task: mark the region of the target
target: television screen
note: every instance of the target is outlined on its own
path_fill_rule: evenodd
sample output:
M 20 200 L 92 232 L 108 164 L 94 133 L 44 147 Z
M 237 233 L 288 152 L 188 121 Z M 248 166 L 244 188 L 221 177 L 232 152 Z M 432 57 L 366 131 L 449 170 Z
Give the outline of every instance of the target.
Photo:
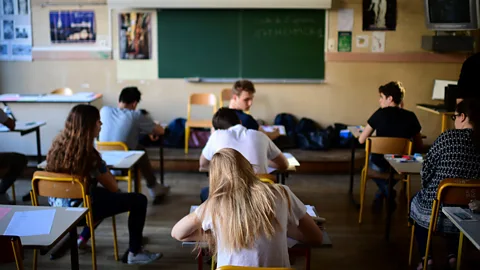
M 470 0 L 428 0 L 428 10 L 430 19 L 430 23 L 437 24 L 462 23 L 471 23 L 470 12 Z

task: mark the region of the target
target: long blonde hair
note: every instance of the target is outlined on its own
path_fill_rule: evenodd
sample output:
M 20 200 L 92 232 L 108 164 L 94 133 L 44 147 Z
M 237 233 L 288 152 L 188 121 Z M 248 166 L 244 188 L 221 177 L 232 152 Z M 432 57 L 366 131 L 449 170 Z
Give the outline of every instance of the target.
M 217 152 L 213 157 L 210 166 L 210 184 L 209 197 L 204 204 L 203 209 L 200 213 L 200 219 L 204 221 L 205 215 L 209 215 L 212 219 L 213 230 L 204 234 L 204 241 L 208 243 L 210 250 L 214 255 L 217 251 L 217 237 L 221 234 L 223 247 L 230 252 L 246 248 L 252 248 L 258 238 L 264 236 L 268 239 L 272 238 L 279 226 L 275 213 L 276 206 L 275 201 L 278 196 L 284 196 L 280 186 L 264 183 L 258 179 L 251 165 L 237 150 L 225 148 Z

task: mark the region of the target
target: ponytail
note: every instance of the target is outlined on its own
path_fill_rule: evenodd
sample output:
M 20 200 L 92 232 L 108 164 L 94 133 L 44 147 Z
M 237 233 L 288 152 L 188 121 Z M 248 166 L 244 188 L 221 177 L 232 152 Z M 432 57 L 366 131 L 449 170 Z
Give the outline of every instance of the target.
M 460 114 L 465 114 L 469 119 L 469 121 L 473 128 L 473 131 L 471 137 L 474 144 L 477 150 L 480 151 L 480 99 L 465 99 L 458 104 L 456 111 Z

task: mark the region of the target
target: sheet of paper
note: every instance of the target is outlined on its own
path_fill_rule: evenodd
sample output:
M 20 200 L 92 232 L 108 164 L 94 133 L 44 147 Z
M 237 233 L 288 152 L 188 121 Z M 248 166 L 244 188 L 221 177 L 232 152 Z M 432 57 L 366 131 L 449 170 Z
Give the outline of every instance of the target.
M 374 52 L 385 52 L 385 32 L 373 32 L 372 35 L 372 42 L 371 51 Z
M 4 235 L 30 236 L 50 234 L 50 233 L 55 215 L 56 209 L 50 209 L 46 210 L 26 211 L 19 212 L 15 212 L 8 226 L 4 233 Z
M 199 206 L 197 205 L 192 205 L 190 209 L 190 213 L 194 212 Z
M 294 166 L 300 166 L 300 164 L 292 154 L 288 153 L 283 153 L 284 155 L 287 159 L 289 163 L 289 165 Z
M 81 212 L 85 210 L 86 210 L 86 208 L 78 207 L 69 207 L 65 209 L 67 210 L 65 211 L 70 211 Z
M 126 158 L 132 155 L 133 155 L 133 153 L 126 151 L 101 151 L 101 155 L 103 160 L 105 161 L 107 165 L 112 166 L 114 166 L 122 161 Z
M 8 208 L 0 207 L 0 221 L 11 209 L 12 208 Z
M 354 16 L 354 9 L 339 9 L 337 13 L 338 14 L 337 23 L 337 31 L 351 31 L 353 30 Z
M 308 214 L 313 217 L 314 217 L 318 216 L 316 215 L 314 206 L 308 205 L 306 205 L 307 211 Z
M 356 47 L 359 48 L 367 48 L 369 44 L 369 36 L 367 35 L 357 35 L 356 38 Z
M 292 248 L 294 246 L 298 243 L 300 243 L 296 240 L 291 238 L 287 238 L 287 244 L 288 248 Z
M 267 132 L 273 132 L 274 130 L 274 128 L 278 128 L 280 135 L 286 135 L 286 131 L 284 126 L 282 125 L 262 125 L 262 129 Z

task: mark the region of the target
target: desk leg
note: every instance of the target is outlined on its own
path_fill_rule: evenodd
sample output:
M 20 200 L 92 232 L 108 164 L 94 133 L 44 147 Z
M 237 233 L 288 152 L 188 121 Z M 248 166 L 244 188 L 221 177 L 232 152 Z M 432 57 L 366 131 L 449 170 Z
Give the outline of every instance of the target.
M 39 165 L 42 161 L 41 145 L 40 134 L 40 127 L 37 127 L 36 130 L 36 135 L 37 151 L 37 159 Z
M 443 132 L 447 130 L 448 126 L 448 115 L 446 114 L 442 114 L 441 132 L 443 133 Z
M 77 233 L 77 229 L 75 225 L 70 231 L 70 240 L 71 260 L 71 269 L 74 270 L 79 270 L 79 258 L 78 254 L 77 237 L 78 239 Z
M 349 194 L 351 202 L 355 205 L 358 210 L 360 208 L 360 204 L 355 201 L 353 191 L 355 172 L 355 164 L 356 140 L 354 137 L 352 140 L 351 147 L 351 151 L 350 170 L 350 179 Z
M 311 248 L 307 247 L 309 248 L 306 248 L 305 261 L 305 270 L 310 270 L 311 258 Z
M 286 181 L 286 174 L 285 173 L 281 173 L 280 176 L 280 183 L 283 185 L 285 185 Z
M 198 265 L 197 268 L 199 270 L 203 270 L 203 258 L 204 252 L 202 248 L 201 248 L 198 255 L 197 260 Z
M 387 209 L 387 213 L 386 226 L 385 235 L 386 241 L 389 241 L 390 236 L 391 222 L 392 210 L 394 201 L 393 194 L 393 186 L 394 176 L 394 172 L 393 168 L 390 168 L 390 176 L 388 180 L 388 188 Z
M 160 155 L 160 180 L 162 187 L 164 184 L 164 149 L 163 140 L 163 136 L 161 136 L 160 139 L 161 140 L 160 143 L 159 153 Z

